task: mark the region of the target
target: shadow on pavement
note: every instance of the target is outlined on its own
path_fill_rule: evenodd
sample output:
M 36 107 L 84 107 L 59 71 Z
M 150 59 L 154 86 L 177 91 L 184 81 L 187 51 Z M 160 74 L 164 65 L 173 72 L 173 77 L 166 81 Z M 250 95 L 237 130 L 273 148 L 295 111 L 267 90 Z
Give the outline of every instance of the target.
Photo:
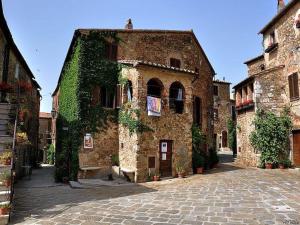
M 134 184 L 129 186 L 122 186 L 112 187 L 106 186 L 88 189 L 73 189 L 68 185 L 58 184 L 54 182 L 53 176 L 54 168 L 52 167 L 45 167 L 45 168 L 33 170 L 31 180 L 26 179 L 26 178 L 18 182 L 15 189 L 14 206 L 10 224 L 16 224 L 24 221 L 28 222 L 29 218 L 36 219 L 47 216 L 48 217 L 53 217 L 72 207 L 79 207 L 84 209 L 84 203 L 91 201 L 103 201 L 99 204 L 103 204 L 104 208 L 107 203 L 115 198 L 123 197 L 145 193 L 155 192 L 156 190 L 138 184 Z

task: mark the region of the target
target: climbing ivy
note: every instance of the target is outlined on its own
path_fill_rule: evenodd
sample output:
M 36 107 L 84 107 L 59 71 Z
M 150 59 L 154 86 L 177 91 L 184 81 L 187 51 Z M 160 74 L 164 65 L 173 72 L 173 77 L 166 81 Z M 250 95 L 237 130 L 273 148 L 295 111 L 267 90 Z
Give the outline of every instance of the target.
M 138 109 L 132 109 L 131 102 L 127 102 L 129 103 L 124 104 L 121 109 L 119 113 L 119 123 L 128 128 L 129 130 L 130 135 L 132 135 L 134 133 L 141 133 L 147 131 L 153 131 L 150 127 L 142 123 L 140 117 L 140 110 Z
M 59 93 L 59 115 L 57 121 L 57 140 L 56 163 L 56 180 L 61 182 L 65 178 L 76 180 L 79 167 L 78 152 L 82 143 L 84 133 L 95 133 L 106 128 L 109 121 L 113 123 L 119 122 L 129 129 L 130 133 L 137 132 L 141 132 L 151 129 L 141 123 L 139 111 L 123 107 L 118 113 L 118 109 L 111 109 L 103 108 L 100 104 L 92 105 L 93 91 L 96 87 L 105 87 L 109 92 L 114 92 L 118 83 L 124 85 L 128 83 L 127 79 L 122 77 L 120 72 L 123 66 L 113 61 L 107 60 L 105 54 L 106 50 L 105 47 L 108 40 L 117 43 L 120 41 L 115 32 L 92 32 L 78 37 L 69 60 L 64 67 L 61 77 Z

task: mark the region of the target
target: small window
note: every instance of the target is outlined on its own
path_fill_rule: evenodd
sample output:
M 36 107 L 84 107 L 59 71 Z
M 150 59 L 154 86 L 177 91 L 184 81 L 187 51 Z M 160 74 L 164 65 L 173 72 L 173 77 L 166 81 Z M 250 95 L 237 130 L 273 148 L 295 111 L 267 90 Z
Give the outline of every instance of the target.
M 197 67 L 195 67 L 195 73 L 199 74 L 199 68 Z
M 181 61 L 178 59 L 174 58 L 170 58 L 170 65 L 171 67 L 180 68 L 181 66 Z
M 169 101 L 169 105 L 171 110 L 174 110 L 175 113 L 182 114 L 184 110 L 184 89 L 183 85 L 179 82 L 175 82 L 170 86 Z
M 193 108 L 193 120 L 194 124 L 198 125 L 201 129 L 202 125 L 202 102 L 200 98 L 195 96 L 194 95 Z
M 117 59 L 117 55 L 118 45 L 115 43 L 109 43 L 108 41 L 105 45 L 105 58 L 112 61 L 116 61 Z
M 218 87 L 219 86 L 215 85 L 213 87 L 213 92 L 215 96 L 218 96 Z
M 274 31 L 270 33 L 269 40 L 269 46 L 271 46 L 275 44 L 276 42 L 275 35 L 275 31 Z
M 299 98 L 299 93 L 298 78 L 298 74 L 296 73 L 293 74 L 288 77 L 289 86 L 290 98 L 292 100 L 300 99 Z
M 148 168 L 155 168 L 155 157 L 148 157 Z
M 101 99 L 100 103 L 102 107 L 109 108 L 114 108 L 114 90 L 109 91 L 106 87 L 101 87 L 100 92 L 100 99 Z

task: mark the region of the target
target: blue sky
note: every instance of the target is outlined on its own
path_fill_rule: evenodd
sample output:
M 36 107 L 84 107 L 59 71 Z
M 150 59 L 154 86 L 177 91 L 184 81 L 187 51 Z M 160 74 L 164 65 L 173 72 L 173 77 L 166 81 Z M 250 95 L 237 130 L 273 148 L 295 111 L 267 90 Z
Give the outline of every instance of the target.
M 76 0 L 53 0 L 49 1 L 33 0 L 3 0 L 4 13 L 14 39 L 42 88 L 42 94 L 41 111 L 51 111 L 51 94 L 54 90 L 69 46 L 75 29 L 80 28 L 123 28 L 127 19 L 132 17 L 134 28 L 147 29 L 169 29 L 188 30 L 193 29 L 199 41 L 217 73 L 217 79 L 225 79 L 235 84 L 247 76 L 247 70 L 243 62 L 262 53 L 262 38 L 256 33 L 276 14 L 277 0 L 166 0 L 150 0 L 146 1 L 136 0 L 86 0 L 82 1 Z

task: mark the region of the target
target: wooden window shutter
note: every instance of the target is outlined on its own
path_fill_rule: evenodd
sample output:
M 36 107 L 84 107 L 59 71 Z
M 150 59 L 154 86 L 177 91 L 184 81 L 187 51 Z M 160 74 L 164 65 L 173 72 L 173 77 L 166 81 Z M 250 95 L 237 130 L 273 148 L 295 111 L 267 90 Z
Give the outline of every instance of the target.
M 92 94 L 91 98 L 92 96 L 91 103 L 93 105 L 97 105 L 99 103 L 100 97 L 100 87 L 96 86 L 92 89 L 92 93 L 90 94 Z
M 288 76 L 289 87 L 290 99 L 294 98 L 293 97 L 293 79 L 291 74 L 290 76 Z
M 298 75 L 296 72 L 294 75 L 293 73 L 293 78 L 294 92 L 294 98 L 299 98 L 299 92 L 298 79 Z
M 120 108 L 121 107 L 122 97 L 122 88 L 121 84 L 117 84 L 116 93 L 116 108 Z
M 203 99 L 199 98 L 199 127 L 202 128 L 202 100 Z
M 111 54 L 110 59 L 114 61 L 118 60 L 117 59 L 117 57 L 118 45 L 116 43 L 112 43 L 111 46 Z

